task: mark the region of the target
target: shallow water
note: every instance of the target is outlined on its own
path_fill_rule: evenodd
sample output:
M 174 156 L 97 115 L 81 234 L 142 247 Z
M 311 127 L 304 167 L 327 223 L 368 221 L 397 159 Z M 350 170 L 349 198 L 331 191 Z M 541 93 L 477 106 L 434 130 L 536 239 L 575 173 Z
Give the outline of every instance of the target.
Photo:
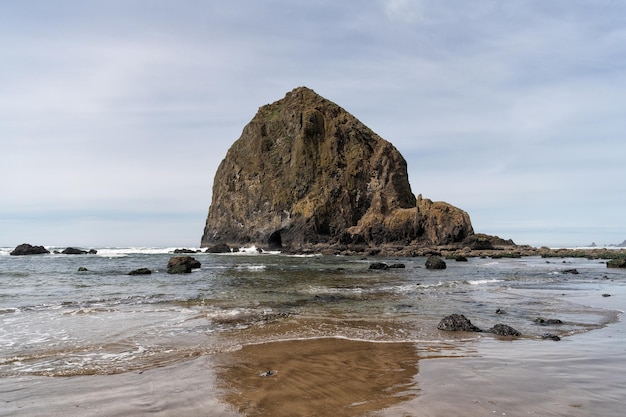
M 194 356 L 234 350 L 246 344 L 276 340 L 322 337 L 338 337 L 366 341 L 438 343 L 479 337 L 479 334 L 452 334 L 435 329 L 439 320 L 450 313 L 462 313 L 484 330 L 501 321 L 515 328 L 528 338 L 537 338 L 547 332 L 563 337 L 602 327 L 617 320 L 617 312 L 572 303 L 563 293 L 600 287 L 608 280 L 621 276 L 598 261 L 571 259 L 549 263 L 539 258 L 509 259 L 472 259 L 468 262 L 448 261 L 448 268 L 440 272 L 424 269 L 425 258 L 382 260 L 390 264 L 402 262 L 407 268 L 376 271 L 367 269 L 370 263 L 381 260 L 328 256 L 298 257 L 272 254 L 194 255 L 203 265 L 191 274 L 169 275 L 164 269 L 171 254 L 154 250 L 104 250 L 96 255 L 49 255 L 20 257 L 0 256 L 0 375 L 32 375 L 66 376 L 88 374 L 110 374 L 171 364 Z M 564 324 L 540 326 L 533 321 L 538 317 L 560 319 Z M 127 272 L 140 267 L 151 268 L 155 273 L 145 276 L 130 276 Z M 561 272 L 575 267 L 580 273 L 576 275 Z M 80 266 L 88 268 L 88 272 L 77 272 Z
M 0 396 L 3 400 L 0 415 L 349 415 L 445 415 L 498 413 L 548 415 L 595 415 L 589 411 L 605 398 L 603 415 L 621 415 L 620 394 L 624 381 L 609 371 L 622 363 L 624 333 L 621 321 L 626 271 L 608 269 L 601 261 L 580 259 L 472 259 L 468 262 L 447 261 L 446 271 L 425 270 L 425 258 L 389 259 L 323 256 L 301 257 L 255 253 L 231 255 L 194 254 L 203 267 L 190 274 L 168 275 L 164 270 L 171 253 L 162 249 L 104 249 L 97 255 L 54 255 L 15 257 L 0 249 Z M 517 340 L 503 339 L 487 333 L 449 333 L 436 328 L 441 317 L 462 312 L 483 330 L 504 322 L 524 334 Z M 376 271 L 368 269 L 370 262 L 404 263 L 407 268 Z M 129 276 L 127 272 L 144 266 L 154 270 L 151 276 Z M 537 325 L 535 318 L 560 319 L 563 324 Z M 544 332 L 561 336 L 561 343 L 541 339 Z M 555 394 L 566 407 L 555 406 L 552 400 Z M 584 390 L 604 392 L 595 396 L 585 395 Z M 552 385 L 570 384 L 556 392 Z M 562 272 L 574 268 L 580 273 L 575 275 Z M 575 375 L 584 368 L 585 378 Z

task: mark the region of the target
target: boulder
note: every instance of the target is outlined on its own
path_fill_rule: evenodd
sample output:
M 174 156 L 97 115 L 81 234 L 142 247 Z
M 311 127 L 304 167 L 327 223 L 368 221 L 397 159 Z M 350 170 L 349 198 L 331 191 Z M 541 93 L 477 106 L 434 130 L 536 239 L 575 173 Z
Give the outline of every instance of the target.
M 205 252 L 208 253 L 231 253 L 231 250 L 230 246 L 225 243 L 220 243 L 216 244 L 211 246 L 212 247 L 207 248 Z
M 152 271 L 148 268 L 139 268 L 129 272 L 128 275 L 147 275 L 152 274 Z
M 491 333 L 501 336 L 521 336 L 521 333 L 515 329 L 507 325 L 503 324 L 496 324 L 496 325 L 492 327 L 489 331 Z
M 88 272 L 88 269 L 85 267 L 79 267 L 78 270 L 78 272 Z
M 49 254 L 50 252 L 42 246 L 34 246 L 27 243 L 24 243 L 17 246 L 10 254 L 14 256 L 33 255 L 40 254 Z
M 392 144 L 383 139 L 341 107 L 305 87 L 299 87 L 288 93 L 283 99 L 261 107 L 228 151 L 218 168 L 213 183 L 213 194 L 201 242 L 202 248 L 225 242 L 229 245 L 267 247 L 272 249 L 299 250 L 323 246 L 343 245 L 349 249 L 355 245 L 378 246 L 386 243 L 435 245 L 459 242 L 474 233 L 467 213 L 449 204 L 415 197 L 409 184 L 406 161 Z
M 61 252 L 62 254 L 71 255 L 79 255 L 86 254 L 89 252 L 87 251 L 71 247 L 69 247 L 67 248 Z
M 201 267 L 201 263 L 194 258 L 190 256 L 176 256 L 169 259 L 167 266 L 167 272 L 171 274 L 186 273 L 191 273 L 192 269 L 196 269 Z
M 461 314 L 453 314 L 448 316 L 441 320 L 437 327 L 439 330 L 454 331 L 481 332 L 483 331 L 476 326 L 471 323 L 471 321 Z
M 626 268 L 626 258 L 615 258 L 617 259 L 612 259 L 607 262 L 607 267 L 610 268 Z
M 369 269 L 372 270 L 386 270 L 390 267 L 385 263 L 379 262 L 374 262 L 369 265 Z
M 441 269 L 446 269 L 447 266 L 444 260 L 439 257 L 435 256 L 430 256 L 426 261 L 425 267 L 428 269 L 436 270 Z

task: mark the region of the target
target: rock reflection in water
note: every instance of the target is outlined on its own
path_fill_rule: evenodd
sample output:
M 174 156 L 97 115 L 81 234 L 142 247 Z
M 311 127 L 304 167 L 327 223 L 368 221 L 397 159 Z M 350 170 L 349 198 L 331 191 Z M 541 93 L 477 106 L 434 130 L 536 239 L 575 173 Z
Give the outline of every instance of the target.
M 416 397 L 419 391 L 415 382 L 418 371 L 418 356 L 415 346 L 410 343 L 377 343 L 335 338 L 322 338 L 305 340 L 294 340 L 248 345 L 225 356 L 218 370 L 218 383 L 225 391 L 225 400 L 242 414 L 252 416 L 360 416 L 370 412 L 384 409 Z

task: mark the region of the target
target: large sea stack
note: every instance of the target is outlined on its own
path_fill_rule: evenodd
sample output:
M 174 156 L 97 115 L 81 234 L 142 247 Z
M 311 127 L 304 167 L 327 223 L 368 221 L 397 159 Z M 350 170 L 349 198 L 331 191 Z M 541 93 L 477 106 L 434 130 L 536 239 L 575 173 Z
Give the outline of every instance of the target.
M 474 233 L 467 213 L 449 204 L 415 197 L 408 181 L 406 161 L 393 145 L 380 137 L 344 109 L 307 88 L 299 87 L 288 93 L 283 99 L 262 107 L 229 150 L 215 174 L 212 200 L 201 243 L 205 247 L 220 243 L 301 250 L 316 245 L 375 246 L 392 243 L 406 245 L 438 245 L 459 242 Z

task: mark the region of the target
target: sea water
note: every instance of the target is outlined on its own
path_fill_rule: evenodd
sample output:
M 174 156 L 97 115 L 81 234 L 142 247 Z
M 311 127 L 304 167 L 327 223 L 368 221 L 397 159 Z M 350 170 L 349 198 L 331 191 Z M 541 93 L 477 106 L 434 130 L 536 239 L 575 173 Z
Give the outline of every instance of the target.
M 165 269 L 173 248 L 100 248 L 96 255 L 61 255 L 9 256 L 10 248 L 0 248 L 0 377 L 107 375 L 158 368 L 205 355 L 235 351 L 247 345 L 276 341 L 330 338 L 377 342 L 408 342 L 439 345 L 495 336 L 485 333 L 451 333 L 436 329 L 441 318 L 454 313 L 463 314 L 485 331 L 500 322 L 521 331 L 523 339 L 540 339 L 547 333 L 567 339 L 605 327 L 619 320 L 620 310 L 587 306 L 572 295 L 578 291 L 601 290 L 605 285 L 625 280 L 624 271 L 608 269 L 602 260 L 525 258 L 515 259 L 470 258 L 468 262 L 447 261 L 446 270 L 426 270 L 424 258 L 389 259 L 316 255 L 294 256 L 250 250 L 234 254 L 192 254 L 203 266 L 189 274 L 169 275 Z M 372 262 L 403 263 L 405 268 L 369 270 Z M 136 268 L 151 268 L 151 275 L 128 275 Z M 539 325 L 536 318 L 561 320 L 560 324 Z M 574 268 L 579 274 L 567 273 Z

